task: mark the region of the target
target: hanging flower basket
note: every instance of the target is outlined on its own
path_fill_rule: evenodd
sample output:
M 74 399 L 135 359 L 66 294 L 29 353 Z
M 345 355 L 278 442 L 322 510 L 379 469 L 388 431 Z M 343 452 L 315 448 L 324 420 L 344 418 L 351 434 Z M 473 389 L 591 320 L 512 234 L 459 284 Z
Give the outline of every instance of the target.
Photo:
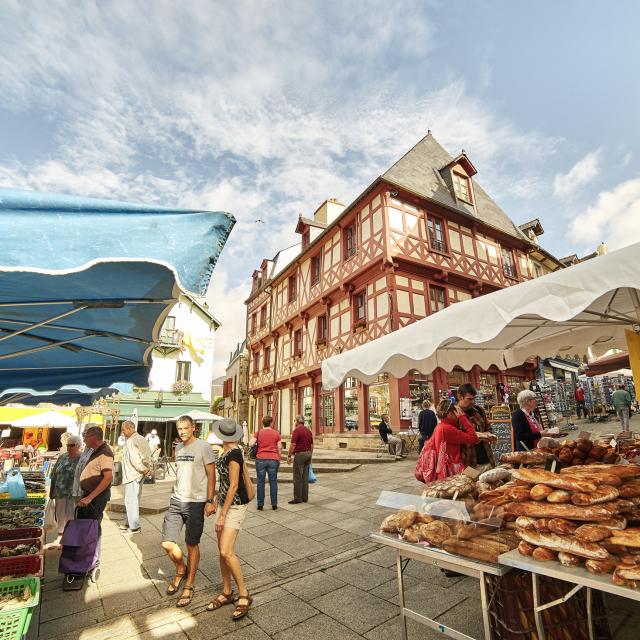
M 190 393 L 192 391 L 193 387 L 192 383 L 185 381 L 175 381 L 172 386 L 172 392 L 177 395 L 186 394 Z

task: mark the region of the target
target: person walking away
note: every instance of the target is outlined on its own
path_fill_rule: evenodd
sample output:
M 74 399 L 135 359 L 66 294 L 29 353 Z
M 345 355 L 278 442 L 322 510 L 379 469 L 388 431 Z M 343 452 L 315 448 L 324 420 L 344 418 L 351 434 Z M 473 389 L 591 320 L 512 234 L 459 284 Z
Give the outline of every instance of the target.
M 77 504 L 77 519 L 93 519 L 98 521 L 98 531 L 101 539 L 101 523 L 106 506 L 110 499 L 110 490 L 113 478 L 114 454 L 108 444 L 104 441 L 102 427 L 92 426 L 84 430 L 83 439 L 86 446 L 91 451 L 80 473 L 79 482 L 82 495 Z M 78 466 L 84 461 L 80 459 Z
M 464 445 L 462 451 L 462 459 L 465 466 L 470 466 L 477 470 L 481 473 L 496 466 L 493 451 L 490 443 L 496 440 L 491 432 L 491 428 L 483 408 L 476 406 L 477 391 L 471 383 L 464 383 L 457 390 L 458 404 L 477 433 L 485 434 L 476 445 Z
M 425 442 L 431 437 L 437 425 L 437 417 L 433 409 L 433 405 L 429 399 L 425 399 L 422 404 L 422 409 L 418 415 L 418 430 L 420 434 L 419 439 L 419 444 L 418 453 L 421 452 Z
M 137 433 L 134 422 L 126 419 L 122 424 L 121 432 L 125 439 L 122 467 L 125 500 L 126 520 L 119 528 L 122 533 L 138 534 L 141 530 L 139 508 L 144 479 L 151 469 L 151 452 L 148 442 L 141 434 Z
M 627 431 L 629 428 L 629 420 L 631 401 L 631 397 L 629 393 L 622 384 L 619 384 L 611 396 L 612 403 L 616 411 L 617 416 L 621 424 L 622 431 Z
M 302 416 L 297 416 L 292 434 L 287 460 L 288 465 L 293 460 L 293 499 L 289 501 L 289 504 L 298 504 L 302 502 L 308 502 L 309 468 L 311 461 L 313 450 L 313 436 L 310 430 L 306 427 Z
M 231 578 L 235 581 L 238 591 L 235 610 L 232 615 L 232 620 L 239 620 L 246 615 L 253 600 L 245 584 L 240 562 L 235 552 L 235 543 L 248 509 L 249 497 L 244 480 L 244 458 L 240 445 L 243 435 L 242 427 L 232 419 L 225 419 L 213 424 L 214 433 L 223 441 L 223 451 L 216 463 L 219 479 L 219 512 L 216 520 L 215 529 L 218 542 L 219 556 L 223 586 L 222 591 L 207 607 L 208 612 L 234 602 L 234 594 L 231 583 Z
M 576 412 L 578 419 L 587 417 L 586 410 L 584 389 L 580 384 L 575 388 L 574 396 L 576 403 Z
M 195 579 L 200 559 L 199 543 L 204 529 L 204 518 L 215 513 L 217 502 L 215 490 L 215 455 L 210 445 L 195 436 L 196 427 L 193 419 L 186 415 L 177 419 L 177 430 L 180 441 L 175 450 L 176 472 L 176 481 L 170 499 L 169 507 L 164 518 L 162 532 L 162 546 L 175 567 L 175 576 L 166 589 L 167 596 L 177 594 L 184 580 L 181 596 L 175 606 L 184 607 L 191 603 L 195 587 Z M 178 541 L 183 525 L 185 529 L 185 540 L 188 558 L 186 563 Z
M 277 509 L 277 476 L 280 464 L 280 445 L 281 437 L 279 432 L 272 428 L 273 420 L 271 416 L 265 416 L 262 421 L 262 427 L 249 442 L 250 447 L 257 443 L 256 463 L 257 487 L 257 510 L 263 510 L 265 498 L 265 479 L 268 474 L 270 491 L 270 499 L 273 511 Z
M 381 417 L 381 421 L 378 426 L 378 429 L 380 437 L 389 447 L 391 454 L 397 458 L 406 457 L 404 443 L 402 439 L 392 434 L 391 428 L 389 425 L 389 418 L 388 414 L 383 414 Z
M 74 519 L 77 500 L 73 493 L 75 473 L 80 458 L 82 439 L 78 436 L 70 434 L 66 440 L 66 451 L 59 456 L 52 470 L 49 497 L 54 500 L 54 506 L 58 537 L 50 546 L 50 548 L 61 548 L 60 540 L 67 522 Z

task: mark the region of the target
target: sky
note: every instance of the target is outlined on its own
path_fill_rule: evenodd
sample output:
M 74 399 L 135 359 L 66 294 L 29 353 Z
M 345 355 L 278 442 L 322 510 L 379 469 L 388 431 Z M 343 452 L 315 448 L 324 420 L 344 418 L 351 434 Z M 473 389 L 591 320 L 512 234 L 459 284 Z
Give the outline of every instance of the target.
M 517 224 L 538 217 L 545 231 L 540 244 L 558 256 L 589 253 L 603 240 L 612 250 L 640 240 L 640 85 L 637 81 L 639 3 L 632 0 L 615 2 L 539 0 L 535 3 L 513 0 L 442 2 L 425 0 L 290 2 L 249 0 L 168 2 L 130 0 L 74 3 L 4 0 L 0 4 L 0 185 L 233 213 L 238 221 L 215 269 L 207 299 L 222 325 L 216 336 L 215 375 L 222 375 L 231 351 L 244 336 L 246 300 L 253 271 L 263 259 L 296 242 L 295 226 L 299 214 L 309 216 L 328 197 L 347 204 L 430 130 L 452 155 L 464 148 L 478 171 L 476 178 Z

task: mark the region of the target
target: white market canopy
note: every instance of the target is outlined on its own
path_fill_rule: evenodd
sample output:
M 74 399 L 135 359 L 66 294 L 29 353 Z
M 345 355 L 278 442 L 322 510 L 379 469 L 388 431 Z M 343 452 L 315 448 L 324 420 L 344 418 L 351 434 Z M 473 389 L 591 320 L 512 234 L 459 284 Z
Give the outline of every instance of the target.
M 62 413 L 55 411 L 48 411 L 46 412 L 28 416 L 18 419 L 11 423 L 11 427 L 34 428 L 48 427 L 55 428 L 62 428 L 73 429 L 77 427 L 77 423 L 74 418 Z
M 195 422 L 210 421 L 218 421 L 224 419 L 221 416 L 211 413 L 199 410 L 193 410 L 186 413 L 179 414 L 172 419 L 176 420 L 184 415 L 191 417 Z
M 449 371 L 458 366 L 467 371 L 476 364 L 485 369 L 495 365 L 502 369 L 520 365 L 531 356 L 550 357 L 560 354 L 585 354 L 590 349 L 593 356 L 599 356 L 613 348 L 627 349 L 625 330 L 640 331 L 640 243 L 505 289 L 454 305 L 405 327 L 351 350 L 322 361 L 322 378 L 325 389 L 337 388 L 346 377 L 355 377 L 369 385 L 382 371 L 399 378 L 414 369 L 427 374 L 439 367 Z

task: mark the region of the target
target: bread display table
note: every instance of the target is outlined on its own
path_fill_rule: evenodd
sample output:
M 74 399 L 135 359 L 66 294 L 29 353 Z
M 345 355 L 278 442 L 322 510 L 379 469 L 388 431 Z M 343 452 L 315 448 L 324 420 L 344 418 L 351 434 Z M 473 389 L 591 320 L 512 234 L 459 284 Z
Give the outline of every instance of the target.
M 546 636 L 542 618 L 542 611 L 567 601 L 582 589 L 586 589 L 587 610 L 589 633 L 590 640 L 595 638 L 593 619 L 593 590 L 605 592 L 640 602 L 640 591 L 624 586 L 618 586 L 613 583 L 611 574 L 594 575 L 582 567 L 567 567 L 557 562 L 547 561 L 537 561 L 527 556 L 522 555 L 516 549 L 499 556 L 500 564 L 510 568 L 526 570 L 531 576 L 535 621 L 539 640 L 545 640 Z M 571 583 L 575 585 L 563 598 L 547 603 L 540 603 L 539 576 L 545 576 Z
M 447 636 L 459 640 L 475 640 L 469 636 L 406 607 L 404 585 L 404 572 L 409 561 L 414 560 L 446 570 L 454 571 L 463 575 L 475 578 L 480 581 L 480 589 L 483 617 L 484 637 L 488 640 L 492 638 L 489 618 L 485 574 L 501 576 L 511 570 L 509 566 L 490 563 L 454 555 L 440 549 L 410 543 L 400 540 L 397 536 L 381 533 L 375 533 L 370 536 L 374 542 L 392 548 L 396 551 L 396 562 L 400 603 L 400 610 L 402 634 L 402 640 L 407 640 L 407 631 L 406 620 L 410 618 Z

